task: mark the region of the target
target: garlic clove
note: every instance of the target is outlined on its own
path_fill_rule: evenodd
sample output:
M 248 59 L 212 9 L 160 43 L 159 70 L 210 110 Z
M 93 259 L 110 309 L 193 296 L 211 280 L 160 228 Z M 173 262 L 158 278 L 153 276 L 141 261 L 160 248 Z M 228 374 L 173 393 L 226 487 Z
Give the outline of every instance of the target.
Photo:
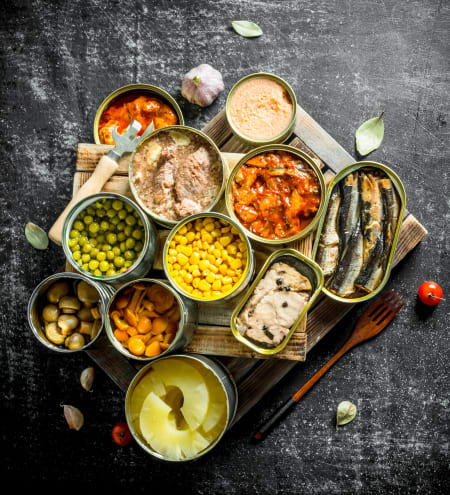
M 83 370 L 80 377 L 80 382 L 83 388 L 88 391 L 91 391 L 95 375 L 95 371 L 93 367 L 90 367 Z
M 208 64 L 201 64 L 188 72 L 183 78 L 181 92 L 182 96 L 190 102 L 203 107 L 210 105 L 224 89 L 224 85 L 221 73 Z
M 84 417 L 79 409 L 70 405 L 63 405 L 65 418 L 68 424 L 70 429 L 80 430 L 84 423 Z

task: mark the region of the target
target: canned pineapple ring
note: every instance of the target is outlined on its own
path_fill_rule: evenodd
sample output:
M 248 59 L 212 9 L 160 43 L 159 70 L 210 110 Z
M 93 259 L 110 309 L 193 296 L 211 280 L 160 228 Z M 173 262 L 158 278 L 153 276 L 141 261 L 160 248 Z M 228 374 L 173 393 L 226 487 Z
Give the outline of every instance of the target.
M 167 240 L 164 252 L 164 267 L 169 278 L 176 288 L 192 299 L 210 301 L 224 298 L 235 292 L 238 287 L 242 285 L 248 274 L 251 255 L 250 245 L 243 232 L 225 215 L 212 213 L 193 215 L 189 217 L 172 231 Z

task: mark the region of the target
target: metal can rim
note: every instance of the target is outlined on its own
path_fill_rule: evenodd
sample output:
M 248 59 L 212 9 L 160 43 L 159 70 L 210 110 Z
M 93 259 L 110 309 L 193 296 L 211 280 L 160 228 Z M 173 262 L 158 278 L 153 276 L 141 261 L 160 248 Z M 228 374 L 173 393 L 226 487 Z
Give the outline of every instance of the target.
M 143 450 L 159 460 L 172 464 L 192 462 L 202 457 L 211 451 L 220 441 L 231 425 L 237 413 L 238 399 L 238 391 L 236 383 L 233 377 L 225 365 L 210 356 L 206 356 L 193 353 L 178 353 L 160 357 L 142 367 L 133 378 L 128 387 L 125 397 L 125 415 L 130 430 L 137 443 Z M 225 393 L 227 408 L 227 421 L 219 436 L 203 451 L 196 457 L 188 459 L 179 460 L 167 459 L 160 454 L 146 446 L 134 429 L 133 423 L 130 419 L 128 413 L 131 400 L 131 396 L 137 383 L 144 377 L 150 367 L 159 360 L 168 359 L 172 358 L 186 358 L 195 360 L 199 362 L 213 373 L 222 387 Z M 218 376 L 216 371 L 211 367 L 208 361 L 212 361 L 216 365 L 223 369 L 226 373 L 234 392 L 235 398 L 235 406 L 233 411 L 230 411 L 230 399 L 222 379 Z
M 180 124 L 184 126 L 184 117 L 178 104 L 174 98 L 165 90 L 157 86 L 144 83 L 135 83 L 133 84 L 129 84 L 116 89 L 106 96 L 98 108 L 94 120 L 94 140 L 96 144 L 101 144 L 98 132 L 99 121 L 104 111 L 113 100 L 124 93 L 135 91 L 142 90 L 156 94 L 166 100 L 166 102 L 170 104 L 176 113 Z
M 142 362 L 150 362 L 169 354 L 173 351 L 174 344 L 179 340 L 183 332 L 184 325 L 186 324 L 186 307 L 179 293 L 169 284 L 162 280 L 150 278 L 137 278 L 137 279 L 127 282 L 120 286 L 110 298 L 105 311 L 105 320 L 104 325 L 107 336 L 114 348 L 127 358 Z M 170 291 L 175 297 L 179 305 L 181 318 L 178 327 L 175 338 L 173 341 L 165 351 L 153 357 L 137 356 L 131 353 L 117 341 L 113 334 L 112 326 L 109 321 L 109 314 L 112 302 L 113 302 L 118 294 L 126 287 L 139 282 L 154 283 L 162 286 Z
M 134 201 L 127 197 L 118 193 L 110 192 L 101 192 L 87 196 L 76 203 L 68 213 L 63 224 L 62 239 L 62 245 L 66 257 L 75 270 L 94 281 L 108 283 L 120 283 L 123 278 L 128 275 L 143 260 L 151 242 L 151 236 L 154 235 L 156 239 L 156 231 L 151 221 Z M 70 230 L 76 218 L 76 213 L 85 209 L 98 199 L 103 199 L 106 198 L 116 198 L 129 204 L 138 212 L 144 228 L 145 234 L 145 241 L 140 255 L 129 269 L 123 272 L 110 276 L 98 276 L 86 271 L 73 259 L 72 252 L 69 248 L 67 243 Z
M 195 302 L 212 303 L 222 302 L 225 298 L 228 299 L 233 296 L 233 293 L 243 285 L 248 274 L 253 271 L 254 265 L 253 252 L 251 244 L 246 233 L 239 224 L 225 214 L 217 212 L 204 212 L 191 215 L 178 223 L 169 233 L 163 247 L 163 269 L 166 276 L 169 281 L 174 287 L 178 291 L 184 296 Z M 246 243 L 248 256 L 245 270 L 242 275 L 241 280 L 233 289 L 232 291 L 220 297 L 212 299 L 202 299 L 193 297 L 192 295 L 182 289 L 172 278 L 167 268 L 167 253 L 169 248 L 169 244 L 172 238 L 183 225 L 198 218 L 204 217 L 206 216 L 213 216 L 224 220 L 228 222 L 238 230 L 242 235 Z
M 235 83 L 228 94 L 225 107 L 226 120 L 233 133 L 242 141 L 253 146 L 259 146 L 269 144 L 274 144 L 282 142 L 288 138 L 295 124 L 297 115 L 297 101 L 295 93 L 289 83 L 275 74 L 263 72 L 253 73 L 245 76 Z M 291 99 L 293 110 L 290 122 L 284 130 L 277 135 L 269 139 L 253 139 L 246 136 L 237 130 L 230 115 L 230 106 L 233 95 L 237 88 L 244 82 L 255 78 L 268 78 L 282 85 L 289 95 Z
M 248 152 L 238 161 L 229 174 L 225 191 L 225 200 L 227 211 L 231 218 L 238 223 L 248 236 L 255 241 L 271 245 L 282 245 L 297 241 L 305 237 L 316 228 L 323 215 L 325 210 L 326 186 L 323 174 L 321 170 L 318 166 L 307 154 L 292 146 L 283 144 L 271 144 L 256 148 Z M 303 230 L 291 237 L 279 239 L 268 239 L 258 236 L 247 229 L 242 225 L 235 213 L 231 200 L 231 190 L 235 175 L 241 167 L 251 158 L 261 153 L 269 151 L 276 151 L 278 150 L 287 151 L 303 159 L 312 168 L 318 179 L 321 188 L 319 209 L 311 222 Z
M 213 148 L 216 152 L 222 169 L 222 181 L 219 192 L 214 200 L 205 211 L 206 212 L 212 211 L 221 199 L 226 186 L 226 166 L 225 161 L 219 148 L 209 136 L 201 131 L 192 127 L 184 125 L 173 125 L 171 126 L 167 126 L 157 129 L 152 132 L 142 141 L 138 145 L 132 153 L 130 157 L 128 171 L 128 178 L 129 186 L 135 200 L 144 212 L 158 224 L 166 228 L 170 228 L 177 225 L 179 222 L 185 220 L 170 220 L 155 214 L 154 212 L 144 205 L 138 194 L 132 181 L 132 177 L 134 162 L 134 158 L 138 150 L 148 142 L 151 139 L 161 132 L 167 132 L 171 130 L 181 130 L 191 132 L 206 140 Z
M 343 168 L 333 179 L 328 186 L 327 194 L 325 204 L 326 204 L 325 213 L 328 208 L 328 204 L 333 190 L 337 183 L 350 173 L 364 167 L 370 167 L 377 168 L 385 172 L 392 181 L 399 195 L 401 202 L 401 206 L 399 214 L 399 218 L 394 237 L 384 276 L 380 283 L 373 291 L 366 295 L 356 298 L 344 298 L 337 295 L 330 291 L 324 286 L 322 292 L 332 299 L 336 301 L 348 304 L 353 304 L 366 301 L 374 297 L 379 294 L 386 284 L 389 278 L 392 267 L 392 262 L 395 252 L 402 222 L 406 205 L 406 194 L 403 183 L 397 174 L 390 168 L 382 163 L 371 161 L 359 161 L 351 164 Z M 316 259 L 319 241 L 326 215 L 324 214 L 317 227 L 316 237 L 313 245 L 312 258 Z
M 60 272 L 51 275 L 42 280 L 33 290 L 27 305 L 27 320 L 32 333 L 39 343 L 49 350 L 64 354 L 71 354 L 88 349 L 100 336 L 105 326 L 105 309 L 106 305 L 102 297 L 106 297 L 99 288 L 96 281 L 90 279 L 79 273 L 67 272 Z M 56 281 L 64 278 L 70 278 L 76 280 L 81 280 L 93 286 L 99 294 L 102 310 L 101 314 L 102 320 L 102 325 L 96 336 L 89 342 L 82 347 L 74 350 L 58 347 L 42 338 L 37 331 L 32 320 L 32 313 L 34 304 L 37 302 L 38 296 L 40 291 L 45 284 L 52 281 Z
M 276 354 L 284 349 L 293 335 L 309 309 L 322 290 L 324 281 L 323 272 L 318 264 L 297 250 L 292 248 L 283 248 L 273 252 L 266 260 L 260 270 L 257 276 L 248 289 L 232 313 L 230 320 L 230 327 L 233 334 L 236 339 L 258 353 L 264 355 L 271 355 Z M 241 336 L 236 327 L 236 319 L 246 303 L 253 293 L 257 285 L 277 258 L 282 257 L 287 255 L 294 257 L 309 266 L 317 277 L 317 284 L 315 289 L 304 308 L 292 326 L 289 332 L 281 343 L 276 347 L 272 349 L 268 349 L 260 347 Z

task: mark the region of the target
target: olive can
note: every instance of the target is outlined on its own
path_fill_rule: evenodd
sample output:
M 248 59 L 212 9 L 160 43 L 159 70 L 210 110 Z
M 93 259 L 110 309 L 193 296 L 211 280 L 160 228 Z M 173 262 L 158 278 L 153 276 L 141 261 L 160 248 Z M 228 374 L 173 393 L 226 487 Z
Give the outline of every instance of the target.
M 259 73 L 254 73 L 246 76 L 241 79 L 233 86 L 228 95 L 225 109 L 227 122 L 232 131 L 239 139 L 239 140 L 248 145 L 257 147 L 268 144 L 282 143 L 286 141 L 291 135 L 296 122 L 297 108 L 297 102 L 295 94 L 290 85 L 283 79 L 273 74 L 261 72 Z M 280 134 L 268 139 L 256 139 L 246 136 L 237 130 L 236 126 L 233 123 L 230 110 L 231 101 L 236 90 L 243 83 L 254 78 L 266 78 L 276 82 L 284 88 L 291 101 L 293 109 L 291 118 L 288 125 Z
M 166 276 L 175 289 L 181 293 L 187 298 L 197 302 L 201 302 L 209 304 L 220 303 L 232 299 L 240 294 L 249 284 L 254 274 L 255 268 L 255 262 L 253 250 L 250 241 L 243 228 L 237 223 L 224 214 L 216 212 L 206 212 L 192 215 L 179 222 L 170 232 L 165 242 L 163 249 L 163 268 Z M 179 286 L 173 279 L 168 269 L 168 253 L 172 239 L 184 225 L 197 219 L 210 217 L 225 221 L 237 230 L 241 239 L 245 242 L 247 250 L 247 256 L 246 265 L 242 276 L 240 280 L 235 286 L 232 291 L 221 297 L 209 299 L 197 298 Z
M 261 146 L 250 151 L 243 156 L 236 164 L 228 176 L 225 192 L 225 198 L 226 208 L 229 215 L 245 232 L 250 238 L 260 243 L 275 246 L 285 245 L 298 240 L 302 239 L 310 234 L 317 226 L 325 211 L 326 186 L 323 174 L 319 167 L 307 154 L 296 148 L 288 145 L 280 144 L 269 145 Z M 232 186 L 237 173 L 241 167 L 250 159 L 262 153 L 272 151 L 284 151 L 290 153 L 304 161 L 313 171 L 317 177 L 320 185 L 320 205 L 312 221 L 302 230 L 293 236 L 279 239 L 267 239 L 257 235 L 244 227 L 241 223 L 234 210 L 232 198 Z
M 209 211 L 213 210 L 222 197 L 225 188 L 226 180 L 226 165 L 223 157 L 219 149 L 212 139 L 202 132 L 194 128 L 183 125 L 175 125 L 173 126 L 168 126 L 157 129 L 148 135 L 144 140 L 139 143 L 137 147 L 131 155 L 129 163 L 129 185 L 135 200 L 140 206 L 154 222 L 166 228 L 171 228 L 178 224 L 179 220 L 170 220 L 154 213 L 151 209 L 148 208 L 139 196 L 137 192 L 132 179 L 134 167 L 134 158 L 137 152 L 149 141 L 159 134 L 161 132 L 167 132 L 174 131 L 191 133 L 196 135 L 205 140 L 212 148 L 216 152 L 222 173 L 222 182 L 219 190 L 216 196 L 209 206 L 205 211 Z
M 273 252 L 267 259 L 257 276 L 241 300 L 236 307 L 231 317 L 230 324 L 231 330 L 235 338 L 253 350 L 260 354 L 268 356 L 278 353 L 283 350 L 302 321 L 311 306 L 322 290 L 324 279 L 322 271 L 317 263 L 316 263 L 296 250 L 291 248 L 284 248 Z M 308 302 L 300 313 L 289 332 L 280 344 L 273 348 L 267 348 L 260 346 L 241 335 L 236 326 L 236 321 L 241 312 L 252 295 L 258 284 L 275 262 L 283 262 L 293 267 L 310 281 L 312 289 Z
M 157 232 L 152 222 L 136 203 L 127 197 L 117 193 L 101 192 L 89 196 L 81 200 L 75 204 L 68 214 L 63 225 L 62 242 L 63 249 L 67 259 L 74 268 L 81 273 L 92 280 L 98 281 L 110 284 L 120 284 L 146 275 L 151 268 L 154 260 L 158 242 Z M 73 224 L 79 214 L 95 202 L 102 199 L 119 200 L 126 204 L 131 206 L 138 214 L 144 230 L 145 236 L 144 244 L 139 256 L 131 267 L 129 267 L 126 271 L 117 273 L 115 275 L 105 276 L 95 275 L 83 269 L 80 265 L 74 258 L 68 243 Z
M 148 84 L 138 83 L 123 86 L 110 93 L 102 102 L 98 108 L 94 121 L 94 129 L 93 129 L 95 144 L 101 144 L 99 133 L 99 125 L 102 114 L 106 110 L 108 106 L 112 104 L 114 100 L 127 94 L 131 94 L 136 93 L 136 94 L 147 93 L 151 95 L 162 99 L 166 103 L 171 106 L 177 115 L 179 124 L 184 126 L 184 118 L 177 102 L 169 93 L 160 87 Z
M 175 351 L 179 351 L 188 345 L 192 339 L 197 325 L 198 317 L 197 305 L 183 297 L 168 284 L 164 280 L 145 278 L 140 278 L 124 284 L 120 287 L 117 290 L 109 300 L 106 308 L 105 319 L 105 325 L 106 333 L 112 345 L 122 354 L 129 359 L 133 359 L 138 361 L 147 362 L 171 353 Z M 174 296 L 180 310 L 180 319 L 177 332 L 173 341 L 166 350 L 157 356 L 151 357 L 134 355 L 117 340 L 114 335 L 114 329 L 110 315 L 110 311 L 118 295 L 125 289 L 137 283 L 152 284 L 157 284 L 165 288 Z
M 373 168 L 385 173 L 392 183 L 398 196 L 400 203 L 400 207 L 397 225 L 395 229 L 389 256 L 386 264 L 384 276 L 378 286 L 371 292 L 360 297 L 350 298 L 341 297 L 324 286 L 322 290 L 327 296 L 339 302 L 351 304 L 367 301 L 379 294 L 389 279 L 396 247 L 405 210 L 406 204 L 406 193 L 402 182 L 396 173 L 391 169 L 385 165 L 377 162 L 367 161 L 361 161 L 348 166 L 342 169 L 333 179 L 329 185 L 325 202 L 325 212 L 321 219 L 317 228 L 316 236 L 313 248 L 312 257 L 315 261 L 318 252 L 320 237 L 323 229 L 329 202 L 333 191 L 335 187 L 339 187 L 338 183 L 349 174 L 363 168 Z
M 110 286 L 92 280 L 78 273 L 68 272 L 60 272 L 52 275 L 44 279 L 33 291 L 28 303 L 27 312 L 28 323 L 33 334 L 38 341 L 48 349 L 61 353 L 66 354 L 77 352 L 81 350 L 85 350 L 93 344 L 99 337 L 105 322 L 105 312 L 108 302 L 114 291 Z M 83 281 L 95 288 L 99 294 L 100 301 L 102 325 L 96 336 L 81 348 L 73 350 L 65 348 L 59 347 L 48 340 L 43 329 L 41 320 L 39 313 L 42 308 L 44 294 L 53 284 L 65 280 L 75 289 L 78 282 Z
M 213 358 L 198 354 L 184 353 L 180 353 L 158 358 L 144 366 L 135 376 L 131 382 L 128 388 L 125 399 L 125 412 L 127 423 L 132 434 L 137 443 L 144 451 L 160 461 L 171 463 L 180 463 L 192 462 L 202 457 L 213 449 L 220 441 L 224 435 L 231 427 L 237 412 L 238 402 L 238 392 L 236 383 L 233 377 L 227 368 L 219 361 Z M 227 410 L 225 426 L 219 435 L 207 448 L 200 452 L 194 457 L 190 459 L 176 460 L 169 459 L 152 449 L 150 446 L 142 437 L 135 426 L 131 412 L 131 400 L 133 392 L 140 381 L 151 369 L 153 364 L 161 360 L 168 360 L 182 358 L 194 361 L 203 366 L 213 374 L 221 385 L 225 393 Z

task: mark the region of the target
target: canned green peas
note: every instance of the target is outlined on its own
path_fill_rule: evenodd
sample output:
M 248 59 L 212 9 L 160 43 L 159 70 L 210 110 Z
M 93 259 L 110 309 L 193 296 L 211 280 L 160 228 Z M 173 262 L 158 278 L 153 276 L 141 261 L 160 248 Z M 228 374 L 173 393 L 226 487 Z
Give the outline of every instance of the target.
M 69 233 L 68 246 L 76 263 L 86 271 L 97 276 L 112 276 L 125 271 L 133 265 L 139 257 L 144 246 L 145 232 L 143 224 L 137 211 L 129 204 L 118 199 L 102 198 L 91 204 L 77 215 Z

